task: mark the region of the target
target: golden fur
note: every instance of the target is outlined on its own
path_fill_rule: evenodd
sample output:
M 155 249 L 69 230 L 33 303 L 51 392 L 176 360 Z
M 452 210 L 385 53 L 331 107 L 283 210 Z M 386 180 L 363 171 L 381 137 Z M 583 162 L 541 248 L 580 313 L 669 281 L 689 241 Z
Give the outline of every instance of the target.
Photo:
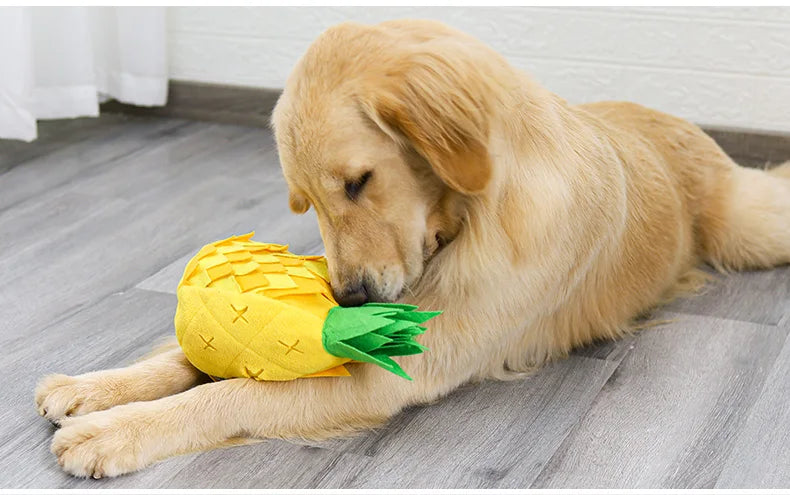
M 395 21 L 372 26 L 348 23 L 333 27 L 318 38 L 297 65 L 274 112 L 273 122 L 292 209 L 300 213 L 315 207 L 328 256 L 333 287 L 339 295 L 363 286 L 370 299 L 413 301 L 425 309 L 444 309 L 422 339 L 430 353 L 399 360 L 415 381 L 409 382 L 370 365 L 351 365 L 353 377 L 275 383 L 238 379 L 206 384 L 175 347 L 129 367 L 70 377 L 56 375 L 44 378 L 35 392 L 40 414 L 61 424 L 51 446 L 64 470 L 78 476 L 110 476 L 136 470 L 173 454 L 225 445 L 236 437 L 325 437 L 379 424 L 408 405 L 433 401 L 469 380 L 516 377 L 585 343 L 622 336 L 632 320 L 671 295 L 700 283 L 696 266 L 703 260 L 721 269 L 762 268 L 790 262 L 790 164 L 768 172 L 738 167 L 701 129 L 677 118 L 630 103 L 610 102 L 573 106 L 541 87 L 484 44 L 434 21 Z M 355 199 L 347 197 L 345 184 L 357 181 L 366 171 L 372 174 Z

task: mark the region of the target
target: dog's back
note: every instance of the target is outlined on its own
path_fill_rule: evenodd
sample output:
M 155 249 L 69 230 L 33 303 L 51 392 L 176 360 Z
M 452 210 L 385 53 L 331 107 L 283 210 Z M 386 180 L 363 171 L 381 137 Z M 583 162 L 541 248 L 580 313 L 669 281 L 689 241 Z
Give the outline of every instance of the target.
M 768 171 L 749 169 L 739 166 L 706 134 L 698 127 L 682 119 L 632 103 L 618 102 L 601 102 L 579 106 L 610 126 L 619 129 L 616 135 L 642 140 L 644 145 L 660 157 L 652 166 L 663 165 L 670 174 L 677 189 L 682 195 L 684 209 L 691 218 L 695 233 L 696 255 L 701 259 L 721 269 L 763 268 L 790 262 L 790 179 L 790 163 Z M 632 165 L 642 163 L 637 157 L 632 157 L 624 163 Z

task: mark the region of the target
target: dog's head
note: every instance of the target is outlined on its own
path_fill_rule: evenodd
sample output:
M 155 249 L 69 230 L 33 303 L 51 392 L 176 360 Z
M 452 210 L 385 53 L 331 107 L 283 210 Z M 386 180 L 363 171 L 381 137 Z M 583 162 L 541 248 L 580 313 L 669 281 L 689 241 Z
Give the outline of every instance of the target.
M 271 118 L 284 174 L 289 188 L 291 209 L 299 214 L 315 207 L 328 261 L 331 281 L 337 301 L 344 305 L 355 305 L 370 301 L 394 301 L 421 279 L 425 266 L 443 245 L 453 240 L 463 223 L 465 201 L 471 196 L 484 194 L 492 176 L 492 163 L 488 152 L 491 81 L 480 61 L 481 44 L 436 22 L 402 21 L 376 26 L 344 24 L 328 30 L 316 40 L 294 70 Z

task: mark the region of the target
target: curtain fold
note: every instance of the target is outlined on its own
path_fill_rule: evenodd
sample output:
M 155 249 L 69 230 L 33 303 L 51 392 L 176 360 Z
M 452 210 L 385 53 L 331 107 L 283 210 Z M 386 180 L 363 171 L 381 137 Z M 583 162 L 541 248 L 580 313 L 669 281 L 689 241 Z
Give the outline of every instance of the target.
M 165 7 L 2 7 L 0 11 L 0 86 L 0 138 L 31 140 L 36 138 L 36 120 L 99 115 L 99 101 L 110 97 L 129 104 L 145 106 L 165 105 L 167 96 L 167 75 Z

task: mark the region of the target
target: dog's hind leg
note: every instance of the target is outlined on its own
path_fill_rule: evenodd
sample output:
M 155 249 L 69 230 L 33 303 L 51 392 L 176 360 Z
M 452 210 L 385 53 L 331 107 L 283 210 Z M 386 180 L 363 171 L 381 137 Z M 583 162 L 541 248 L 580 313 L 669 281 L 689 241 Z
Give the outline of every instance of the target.
M 766 268 L 790 262 L 790 162 L 770 170 L 763 170 L 734 166 L 716 181 L 712 191 L 707 191 L 709 198 L 699 220 L 700 242 L 704 259 L 721 270 L 733 269 Z
M 187 360 L 180 348 L 176 345 L 135 363 L 128 367 L 92 372 L 72 377 L 59 374 L 50 375 L 43 378 L 38 384 L 35 391 L 35 401 L 39 414 L 55 423 L 68 416 L 77 416 L 131 402 L 154 400 L 181 392 L 207 380 L 206 376 L 193 367 Z

